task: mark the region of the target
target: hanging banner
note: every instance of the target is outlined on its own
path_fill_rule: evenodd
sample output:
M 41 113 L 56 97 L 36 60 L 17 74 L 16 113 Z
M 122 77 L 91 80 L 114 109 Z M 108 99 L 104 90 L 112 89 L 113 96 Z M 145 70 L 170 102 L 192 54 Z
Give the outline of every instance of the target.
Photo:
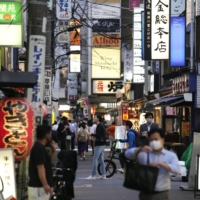
M 28 97 L 35 111 L 40 110 L 42 103 L 43 105 L 44 89 L 44 79 L 45 59 L 45 55 L 46 41 L 46 37 L 44 36 L 35 35 L 31 35 L 29 41 L 29 52 L 28 67 L 28 71 L 35 71 L 36 73 L 36 83 L 33 89 L 28 89 Z
M 145 41 L 145 33 L 144 29 L 145 25 L 145 20 L 144 22 L 145 18 L 144 20 L 145 15 L 144 17 L 144 12 L 145 11 L 141 12 L 141 17 L 142 29 L 141 33 L 142 45 L 142 60 L 145 60 L 144 53 L 145 43 L 144 39 Z
M 131 51 L 126 50 L 124 56 L 124 83 L 132 83 L 133 79 L 133 53 L 132 49 Z
M 44 100 L 46 101 L 47 105 L 47 106 L 51 106 L 51 99 L 52 95 L 51 93 L 52 89 L 51 84 L 52 70 L 45 70 L 45 74 L 44 85 Z
M 151 1 L 151 6 L 152 10 L 151 15 L 151 53 L 152 53 L 151 57 L 152 59 L 150 60 L 168 60 L 169 58 L 169 26 L 170 18 L 169 20 L 170 10 L 170 0 L 157 0 L 155 1 Z
M 140 7 L 140 0 L 129 0 L 129 9 L 132 10 L 136 7 Z
M 144 26 L 144 59 L 142 60 L 151 60 L 151 33 L 152 35 L 151 30 L 151 19 L 152 21 L 151 16 L 151 0 L 145 0 L 144 7 L 144 23 L 145 21 Z
M 71 10 L 72 6 L 71 5 L 71 0 L 58 0 L 56 3 L 56 17 L 60 20 L 70 20 L 72 16 Z
M 186 4 L 185 0 L 177 1 L 171 0 L 171 11 L 170 30 L 170 66 L 173 67 L 184 67 L 186 63 L 185 53 L 186 39 L 185 34 L 186 36 L 186 17 L 185 12 L 186 8 Z

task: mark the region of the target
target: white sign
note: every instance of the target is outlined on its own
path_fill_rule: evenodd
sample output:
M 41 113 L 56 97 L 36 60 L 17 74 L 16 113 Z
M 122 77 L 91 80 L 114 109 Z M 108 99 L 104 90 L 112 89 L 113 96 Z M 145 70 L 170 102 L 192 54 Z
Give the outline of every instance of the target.
M 29 48 L 28 71 L 35 71 L 36 73 L 36 83 L 33 89 L 29 89 L 28 92 L 28 96 L 33 108 L 36 112 L 38 110 L 43 103 L 44 91 L 44 79 L 45 59 L 45 55 L 46 41 L 46 37 L 44 36 L 35 35 L 31 35 L 29 39 Z
M 73 87 L 68 87 L 68 101 L 76 101 L 77 99 L 77 95 L 78 93 L 77 88 Z
M 145 65 L 145 61 L 143 60 L 139 57 L 134 57 L 134 61 L 133 65 L 136 66 L 137 65 L 144 66 Z
M 184 13 L 185 11 L 185 0 L 171 0 L 171 16 L 173 17 L 177 17 Z
M 96 94 L 114 94 L 118 91 L 121 91 L 119 92 L 124 93 L 124 86 L 122 81 L 118 80 L 93 80 L 93 93 Z
M 15 198 L 17 198 L 16 191 L 15 172 L 14 158 L 14 154 L 13 149 L 9 148 L 4 148 L 6 149 L 0 149 L 0 180 L 0 189 L 3 189 L 2 196 L 3 194 L 3 199 L 6 199 L 12 196 Z M 1 197 L 1 193 L 0 195 Z
M 120 0 L 106 0 L 108 1 L 102 0 L 97 0 L 99 1 L 93 0 L 92 5 L 92 17 L 93 19 L 112 18 L 120 18 L 121 16 L 121 5 Z
M 135 57 L 136 56 L 140 56 L 138 57 L 142 56 L 142 50 L 140 49 L 134 49 L 133 56 Z
M 70 73 L 79 73 L 81 72 L 80 53 L 78 54 L 70 54 Z M 70 49 L 72 51 L 80 51 L 80 46 L 71 46 Z
M 154 75 L 151 75 L 150 78 L 150 92 L 154 92 Z
M 141 32 L 137 31 L 134 31 L 134 39 L 138 39 L 141 40 Z
M 133 55 L 132 51 L 127 51 L 126 49 L 124 56 L 124 83 L 132 83 L 133 79 Z
M 151 6 L 152 10 L 151 15 L 152 22 L 151 23 L 151 45 L 152 59 L 155 60 L 162 60 L 169 59 L 169 25 L 170 5 L 170 1 L 168 0 L 153 0 L 155 1 L 151 1 Z
M 92 48 L 92 78 L 120 78 L 120 65 L 121 67 L 120 58 L 120 50 L 116 49 L 98 48 Z
M 51 100 L 52 96 L 51 94 L 52 90 L 51 83 L 52 71 L 50 70 L 45 70 L 45 74 L 44 85 L 44 100 L 47 101 L 47 106 L 51 106 Z
M 71 9 L 72 8 L 71 4 L 71 0 L 60 0 L 56 1 L 56 15 L 59 20 L 70 20 L 72 16 Z
M 115 129 L 115 139 L 126 139 L 127 137 L 126 131 L 126 127 L 124 126 L 116 126 Z M 126 149 L 126 143 L 122 143 L 118 142 L 116 146 L 116 149 Z
M 66 31 L 67 32 L 64 32 L 58 35 L 57 37 L 57 41 L 60 43 L 70 43 L 70 32 Z M 69 29 L 69 22 L 65 21 L 66 22 L 60 21 L 59 22 L 58 33 L 62 31 L 67 30 L 68 27 Z
M 144 75 L 133 75 L 133 82 L 136 83 L 144 83 L 145 81 Z
M 139 75 L 144 74 L 145 74 L 145 71 L 143 66 L 134 66 L 134 74 L 141 74 Z

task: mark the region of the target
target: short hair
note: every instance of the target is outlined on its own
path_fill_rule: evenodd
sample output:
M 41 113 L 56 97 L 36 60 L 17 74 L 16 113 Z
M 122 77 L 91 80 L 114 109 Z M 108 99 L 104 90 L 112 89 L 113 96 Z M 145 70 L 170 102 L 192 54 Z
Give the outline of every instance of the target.
M 154 134 L 157 133 L 159 134 L 161 138 L 165 138 L 165 133 L 163 129 L 158 128 L 156 129 L 151 129 L 148 133 L 148 135 L 149 137 Z
M 126 127 L 127 125 L 130 129 L 133 125 L 133 123 L 132 122 L 128 120 L 129 121 L 124 122 L 126 123 Z
M 88 126 L 91 127 L 92 127 L 93 123 L 94 122 L 90 119 L 89 121 L 88 119 Z
M 86 123 L 84 121 L 81 125 L 81 126 L 84 130 L 86 127 Z
M 69 119 L 67 117 L 63 116 L 61 119 L 61 121 L 67 121 Z
M 100 123 L 102 120 L 102 116 L 101 115 L 97 115 L 97 119 L 99 120 Z
M 49 124 L 48 121 L 49 120 L 43 119 L 42 124 L 43 125 L 48 125 Z
M 45 135 L 50 133 L 51 131 L 51 126 L 47 125 L 39 125 L 38 127 L 37 125 L 36 132 L 36 137 L 37 139 L 41 139 L 41 140 L 45 138 Z
M 149 112 L 145 114 L 145 118 L 149 118 L 147 117 L 152 116 L 152 118 L 154 118 L 153 113 Z
M 112 125 L 116 125 L 116 124 L 113 120 Z
M 70 123 L 73 121 L 69 120 L 67 121 Z
M 139 139 L 136 140 L 136 147 L 150 146 L 149 145 L 149 138 L 148 138 L 145 136 L 141 136 L 137 138 Z

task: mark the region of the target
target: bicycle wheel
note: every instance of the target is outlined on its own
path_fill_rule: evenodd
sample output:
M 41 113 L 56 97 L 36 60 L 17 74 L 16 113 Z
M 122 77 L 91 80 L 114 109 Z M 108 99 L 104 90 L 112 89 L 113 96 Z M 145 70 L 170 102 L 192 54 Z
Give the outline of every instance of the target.
M 113 176 L 116 172 L 116 165 L 113 161 L 109 160 L 104 160 L 106 172 L 106 178 L 109 178 Z M 101 163 L 99 163 L 98 166 L 98 171 L 99 175 L 102 175 L 101 167 Z

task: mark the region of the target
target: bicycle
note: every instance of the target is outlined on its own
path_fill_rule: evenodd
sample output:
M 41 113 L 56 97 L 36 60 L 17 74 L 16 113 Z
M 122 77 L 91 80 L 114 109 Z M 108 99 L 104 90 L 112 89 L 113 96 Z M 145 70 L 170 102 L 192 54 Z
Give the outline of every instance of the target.
M 106 159 L 104 160 L 106 172 L 106 178 L 110 178 L 111 177 L 116 173 L 117 173 L 117 167 L 114 161 L 113 162 L 113 158 L 116 159 L 118 159 L 114 156 L 116 152 L 116 148 L 117 140 L 115 140 L 112 142 L 111 151 L 110 149 L 110 154 L 109 158 L 111 159 Z M 99 163 L 97 169 L 97 170 L 100 176 L 101 175 L 102 175 L 101 167 L 101 163 Z

